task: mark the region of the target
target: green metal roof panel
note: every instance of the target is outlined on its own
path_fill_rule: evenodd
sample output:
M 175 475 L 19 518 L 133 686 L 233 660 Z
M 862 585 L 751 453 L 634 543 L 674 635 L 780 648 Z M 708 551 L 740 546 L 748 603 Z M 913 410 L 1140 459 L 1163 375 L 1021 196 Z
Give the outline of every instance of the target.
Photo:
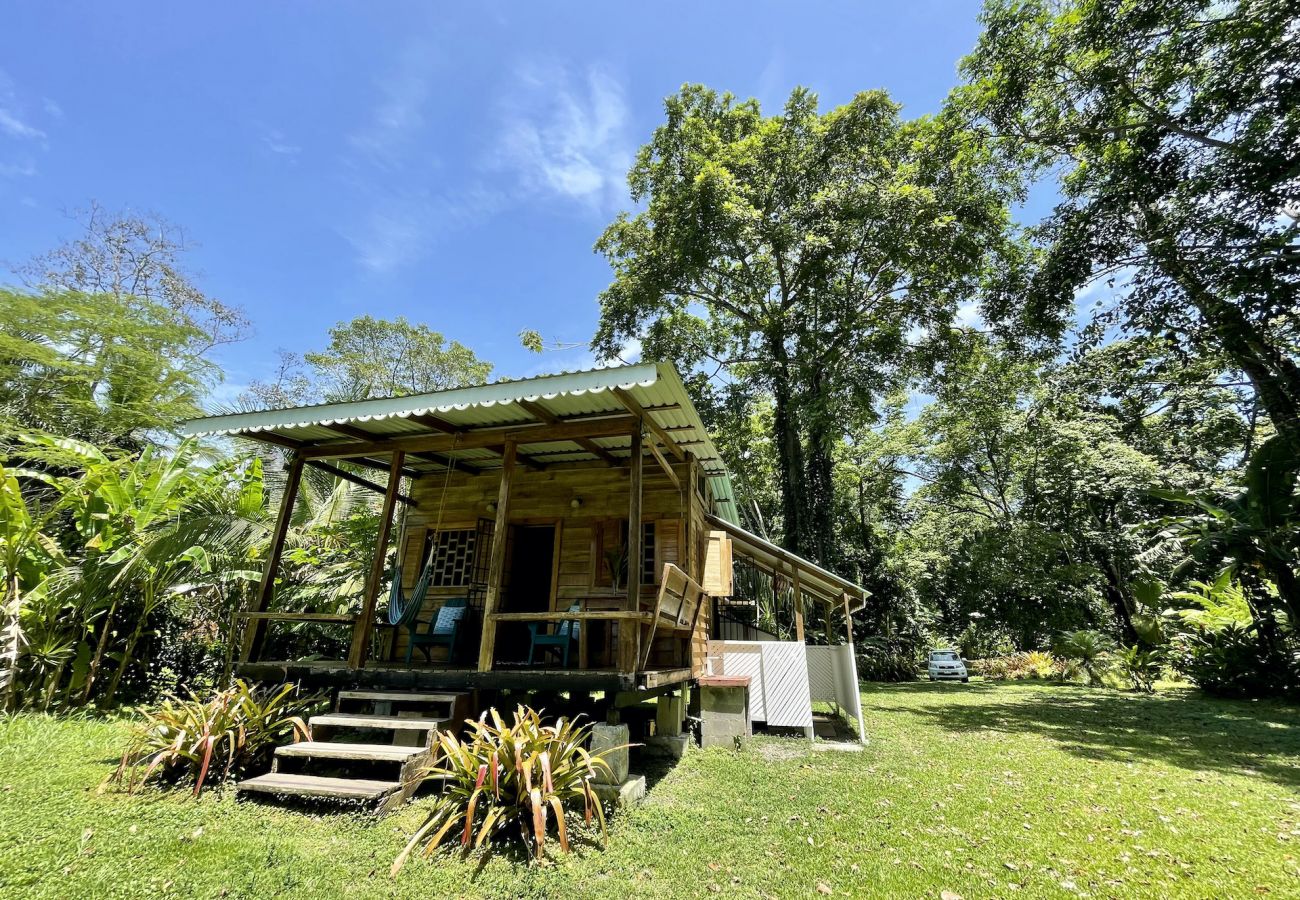
M 558 418 L 626 412 L 612 390 L 617 387 L 629 392 L 672 437 L 686 442 L 703 467 L 717 504 L 714 513 L 728 522 L 740 523 L 732 482 L 675 369 L 668 363 L 639 364 L 556 374 L 413 395 L 204 417 L 183 424 L 180 433 L 192 436 L 238 435 L 252 439 L 278 437 L 303 443 L 349 439 L 328 426 L 342 423 L 380 439 L 437 432 L 411 417 L 432 415 L 458 428 L 472 429 L 531 424 L 538 420 L 518 403 L 522 401 L 540 402 Z M 543 446 L 520 446 L 520 453 L 531 449 L 557 461 L 579 461 L 596 458 L 575 444 L 553 443 Z M 486 451 L 453 451 L 441 454 L 489 470 L 497 460 Z M 631 444 L 624 438 L 597 439 L 597 443 L 617 456 L 627 456 Z M 419 470 L 432 470 L 437 464 L 420 462 Z

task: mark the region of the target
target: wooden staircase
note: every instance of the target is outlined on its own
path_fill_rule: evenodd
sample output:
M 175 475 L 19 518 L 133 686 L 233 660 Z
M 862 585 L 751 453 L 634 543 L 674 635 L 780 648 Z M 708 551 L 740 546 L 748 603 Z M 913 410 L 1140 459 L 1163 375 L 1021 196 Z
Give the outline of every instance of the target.
M 469 714 L 469 695 L 465 693 L 421 693 L 394 691 L 344 690 L 339 692 L 334 712 L 310 717 L 311 740 L 276 747 L 270 773 L 241 781 L 236 786 L 237 796 L 256 794 L 285 798 L 304 798 L 360 804 L 382 816 L 408 800 L 419 785 L 422 770 L 430 764 L 438 732 L 459 725 Z

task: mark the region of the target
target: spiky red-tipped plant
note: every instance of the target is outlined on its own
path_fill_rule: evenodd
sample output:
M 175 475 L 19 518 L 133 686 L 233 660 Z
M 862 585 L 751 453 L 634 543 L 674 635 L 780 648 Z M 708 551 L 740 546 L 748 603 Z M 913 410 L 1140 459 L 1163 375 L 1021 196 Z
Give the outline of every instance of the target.
M 605 823 L 603 809 L 591 785 L 599 773 L 610 773 L 602 753 L 592 754 L 585 747 L 592 727 L 561 717 L 548 726 L 536 711 L 519 705 L 509 726 L 494 708 L 468 723 L 471 732 L 463 741 L 451 732 L 440 733 L 433 766 L 426 771 L 426 778 L 443 780 L 443 791 L 432 811 L 394 862 L 392 872 L 399 871 L 415 848 L 423 843 L 423 854 L 428 857 L 453 833 L 458 833 L 461 848 L 479 848 L 497 841 L 521 839 L 537 859 L 542 859 L 552 820 L 563 852 L 570 851 L 566 816 L 580 806 L 585 823 L 597 820 L 604 835 Z
M 132 791 L 151 781 L 194 780 L 193 794 L 197 798 L 206 782 L 223 781 L 254 764 L 276 744 L 291 736 L 298 740 L 310 735 L 304 716 L 323 701 L 320 696 L 301 697 L 296 686 L 287 684 L 274 688 L 254 687 L 239 679 L 231 687 L 205 698 L 190 693 L 186 699 L 169 694 L 156 708 L 144 712 L 144 721 L 138 726 L 116 772 L 108 780 Z

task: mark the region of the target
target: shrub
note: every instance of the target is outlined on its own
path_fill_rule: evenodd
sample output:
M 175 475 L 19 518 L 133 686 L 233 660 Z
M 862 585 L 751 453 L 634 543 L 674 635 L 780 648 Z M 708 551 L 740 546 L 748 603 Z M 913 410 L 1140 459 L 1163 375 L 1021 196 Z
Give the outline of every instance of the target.
M 970 668 L 973 674 L 978 674 L 990 679 L 1000 680 L 1005 679 L 1015 680 L 1022 679 L 1047 679 L 1055 677 L 1064 677 L 1067 665 L 1065 661 L 1057 659 L 1050 654 L 1040 651 L 1027 651 L 986 659 L 972 661 Z
M 1117 651 L 1114 658 L 1120 674 L 1127 678 L 1134 690 L 1150 693 L 1154 691 L 1154 683 L 1158 678 L 1164 663 L 1164 654 L 1159 648 L 1145 648 L 1139 645 L 1134 645 Z
M 1172 644 L 1171 663 L 1173 668 L 1208 693 L 1225 697 L 1300 696 L 1300 658 L 1295 650 L 1275 649 L 1261 639 L 1255 627 L 1231 624 L 1217 628 L 1197 628 L 1177 636 Z
M 918 668 L 917 652 L 913 647 L 899 640 L 882 637 L 862 638 L 855 646 L 859 679 L 866 681 L 889 682 L 903 682 L 916 680 Z
M 600 770 L 610 773 L 602 754 L 590 754 L 584 747 L 591 730 L 561 716 L 554 725 L 544 725 L 538 712 L 519 706 L 508 726 L 494 708 L 471 723 L 471 734 L 463 741 L 451 732 L 440 733 L 435 762 L 425 777 L 442 780 L 445 790 L 426 819 L 393 864 L 392 873 L 399 871 L 416 845 L 424 843 L 423 855 L 428 856 L 455 830 L 462 848 L 478 848 L 493 841 L 518 839 L 531 848 L 536 859 L 542 858 L 552 812 L 561 849 L 569 852 L 566 805 L 582 802 L 584 821 L 590 823 L 594 815 L 604 833 L 604 812 L 590 784 Z
M 288 684 L 277 687 L 252 687 L 238 679 L 233 686 L 204 699 L 191 692 L 186 700 L 170 694 L 155 708 L 144 712 L 144 722 L 135 729 L 132 740 L 110 780 L 132 791 L 151 781 L 174 783 L 193 778 L 193 793 L 197 798 L 206 782 L 220 782 L 265 761 L 274 746 L 289 737 L 309 738 L 305 717 L 323 701 L 319 696 L 300 698 L 296 687 Z
M 1099 680 L 1106 658 L 1115 648 L 1115 641 L 1100 632 L 1089 630 L 1078 630 L 1061 634 L 1057 639 L 1053 648 L 1056 655 L 1078 663 L 1091 684 Z

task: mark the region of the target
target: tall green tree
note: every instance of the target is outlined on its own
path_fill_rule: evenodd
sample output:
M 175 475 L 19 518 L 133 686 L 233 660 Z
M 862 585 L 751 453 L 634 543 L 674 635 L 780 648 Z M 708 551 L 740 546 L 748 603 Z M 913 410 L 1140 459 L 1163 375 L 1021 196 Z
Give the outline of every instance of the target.
M 153 431 L 170 429 L 180 419 L 196 414 L 212 370 L 199 351 L 207 343 L 201 332 L 168 306 L 139 298 L 127 303 L 112 295 L 69 292 L 31 292 L 0 289 L 0 431 L 37 430 L 91 442 L 101 447 L 140 447 Z
M 835 447 L 855 422 L 871 418 L 875 401 L 904 377 L 918 340 L 949 328 L 960 302 L 975 294 L 1008 230 L 1008 196 L 996 164 L 973 134 L 944 119 L 903 120 L 899 107 L 880 91 L 861 93 L 845 106 L 821 113 L 814 93 L 797 88 L 779 115 L 764 117 L 756 100 L 742 101 L 696 84 L 665 100 L 666 119 L 641 150 L 629 176 L 632 197 L 646 207 L 641 213 L 620 215 L 596 244 L 614 269 L 614 280 L 601 296 L 601 319 L 592 347 L 613 358 L 627 341 L 638 338 L 651 358 L 673 359 L 686 369 L 717 368 L 725 381 L 771 397 L 771 431 L 781 495 L 781 531 L 787 547 L 835 565 L 832 501 Z
M 1139 3 L 1110 0 L 988 0 L 982 16 L 984 31 L 975 50 L 961 65 L 968 83 L 953 94 L 949 111 L 988 126 L 1010 158 L 1036 175 L 1055 176 L 1063 199 L 1035 234 L 1041 255 L 1009 283 L 1001 311 L 1017 308 L 1038 324 L 1065 322 L 1079 289 L 1098 280 L 1124 281 L 1117 303 L 1100 322 L 1099 335 L 1114 327 L 1182 341 L 1201 354 L 1220 354 L 1248 378 L 1273 425 L 1291 447 L 1288 476 L 1300 469 L 1300 264 L 1300 206 L 1300 47 L 1297 6 L 1288 0 L 1155 0 Z
M 312 402 L 342 402 L 386 396 L 422 393 L 485 383 L 494 367 L 460 342 L 449 340 L 423 323 L 412 323 L 402 316 L 389 320 L 366 315 L 331 327 L 327 347 L 301 355 L 283 353 L 274 379 L 254 383 L 243 399 L 246 405 L 273 408 Z

